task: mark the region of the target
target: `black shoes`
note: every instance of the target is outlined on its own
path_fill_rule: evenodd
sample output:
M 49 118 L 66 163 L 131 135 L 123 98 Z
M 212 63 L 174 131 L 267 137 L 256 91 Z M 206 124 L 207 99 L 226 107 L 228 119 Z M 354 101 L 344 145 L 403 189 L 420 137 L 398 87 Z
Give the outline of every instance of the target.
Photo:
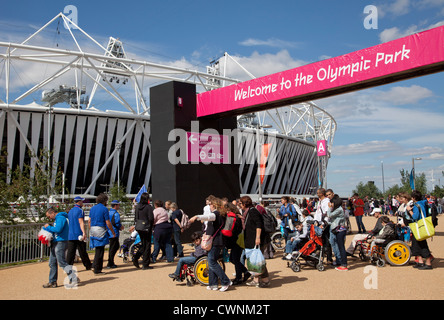
M 434 268 L 430 265 L 427 265 L 423 263 L 416 263 L 413 267 L 413 268 L 417 268 L 419 270 L 431 270 Z
M 173 273 L 168 275 L 168 276 L 174 280 L 178 281 L 179 280 L 179 276 Z
M 423 264 L 425 265 L 418 267 L 419 270 L 431 270 L 434 268 L 430 265 Z
M 43 288 L 55 288 L 57 287 L 57 283 L 55 282 L 49 282 L 45 284 L 44 283 Z

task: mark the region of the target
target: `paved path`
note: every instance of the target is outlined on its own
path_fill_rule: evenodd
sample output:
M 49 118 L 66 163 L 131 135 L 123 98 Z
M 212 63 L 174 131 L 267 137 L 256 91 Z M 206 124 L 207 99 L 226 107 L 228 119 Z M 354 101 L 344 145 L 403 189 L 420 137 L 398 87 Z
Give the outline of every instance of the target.
M 183 283 L 174 282 L 167 276 L 174 271 L 176 264 L 161 262 L 153 265 L 154 269 L 145 271 L 136 269 L 130 264 L 124 264 L 120 258 L 115 258 L 119 268 L 107 271 L 105 275 L 96 276 L 90 271 L 86 271 L 81 263 L 76 264 L 81 282 L 77 289 L 64 289 L 62 273 L 59 273 L 59 287 L 54 289 L 43 289 L 42 284 L 47 282 L 49 269 L 47 262 L 29 264 L 0 270 L 0 300 L 13 299 L 31 300 L 36 299 L 59 299 L 64 300 L 89 299 L 106 300 L 110 299 L 125 300 L 143 299 L 180 300 L 263 300 L 302 299 L 306 300 L 321 299 L 376 299 L 380 300 L 391 299 L 444 299 L 444 218 L 441 214 L 436 236 L 427 242 L 435 257 L 433 270 L 420 271 L 409 266 L 395 267 L 388 265 L 382 268 L 372 268 L 369 273 L 365 273 L 368 262 L 363 262 L 358 259 L 349 258 L 349 272 L 339 272 L 328 266 L 323 273 L 311 267 L 304 267 L 297 274 L 287 267 L 287 263 L 281 259 L 282 253 L 278 252 L 274 259 L 267 260 L 268 269 L 271 275 L 272 283 L 270 287 L 262 289 L 243 286 L 231 287 L 227 292 L 209 291 L 199 284 L 189 288 Z M 368 230 L 374 226 L 375 221 L 374 217 L 365 217 L 364 222 Z M 366 289 L 365 284 L 371 284 L 368 277 L 374 275 L 377 282 L 373 282 L 377 289 Z M 227 274 L 231 279 L 234 271 L 233 265 L 227 262 Z M 353 235 L 348 235 L 346 241 L 347 246 L 351 241 Z M 355 218 L 351 218 L 352 226 L 356 231 Z M 190 247 L 186 246 L 186 253 L 190 252 Z

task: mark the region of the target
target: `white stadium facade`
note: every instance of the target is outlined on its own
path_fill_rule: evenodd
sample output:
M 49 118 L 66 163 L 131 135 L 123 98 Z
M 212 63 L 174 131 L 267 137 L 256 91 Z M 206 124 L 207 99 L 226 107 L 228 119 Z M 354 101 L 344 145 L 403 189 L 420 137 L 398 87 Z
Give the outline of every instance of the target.
M 234 58 L 227 54 L 211 63 L 203 72 L 166 64 L 160 64 L 129 58 L 124 49 L 124 43 L 111 37 L 105 47 L 60 13 L 36 32 L 20 43 L 0 41 L 0 141 L 2 149 L 7 152 L 6 159 L 8 168 L 14 169 L 25 164 L 36 165 L 31 154 L 38 154 L 41 149 L 51 149 L 53 159 L 64 173 L 66 190 L 71 194 L 95 195 L 106 190 L 115 183 L 125 186 L 127 194 L 136 194 L 143 184 L 151 189 L 151 177 L 150 112 L 147 104 L 150 86 L 169 81 L 181 81 L 195 84 L 200 92 L 240 82 L 226 75 L 227 66 L 231 64 L 243 69 Z M 238 140 L 240 188 L 242 194 L 257 194 L 259 189 L 258 156 L 255 147 L 258 133 L 273 137 L 275 152 L 275 170 L 264 178 L 262 189 L 263 195 L 282 194 L 312 194 L 317 187 L 325 183 L 326 169 L 336 129 L 335 119 L 312 101 L 238 117 L 238 128 L 242 138 Z M 40 40 L 57 25 L 56 34 L 67 34 L 72 48 L 62 48 L 68 41 L 60 39 L 56 46 L 41 45 Z M 317 140 L 326 140 L 329 152 L 326 157 L 317 157 L 316 144 Z M 254 76 L 244 70 L 248 78 Z

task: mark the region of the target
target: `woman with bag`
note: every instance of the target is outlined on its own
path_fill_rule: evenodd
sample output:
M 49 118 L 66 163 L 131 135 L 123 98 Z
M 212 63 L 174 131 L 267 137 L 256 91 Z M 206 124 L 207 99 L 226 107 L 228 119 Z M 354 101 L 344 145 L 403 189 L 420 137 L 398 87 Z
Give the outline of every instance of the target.
M 254 206 L 250 197 L 248 196 L 242 196 L 240 200 L 242 210 L 246 210 L 245 224 L 244 235 L 245 247 L 246 251 L 249 249 L 254 249 L 255 247 L 259 247 L 262 255 L 266 246 L 266 245 L 270 240 L 269 236 L 264 232 L 264 228 L 263 219 L 260 213 Z M 268 287 L 270 283 L 268 271 L 265 265 L 260 275 L 255 275 L 252 281 L 245 283 L 250 286 L 254 286 L 262 288 Z M 247 257 L 248 260 L 248 254 Z
M 335 269 L 339 271 L 348 271 L 347 264 L 347 256 L 345 246 L 345 241 L 347 229 L 346 224 L 345 214 L 342 207 L 342 199 L 335 193 L 329 204 L 329 208 L 327 211 L 327 215 L 329 219 L 330 223 L 330 235 L 329 240 L 336 258 L 336 263 L 337 267 Z
M 130 232 L 134 231 L 134 228 L 138 233 L 142 242 L 142 246 L 133 257 L 133 263 L 136 268 L 140 268 L 138 260 L 142 255 L 142 264 L 144 270 L 153 268 L 148 265 L 150 264 L 151 248 L 151 238 L 153 227 L 154 220 L 153 209 L 149 202 L 149 193 L 142 193 L 140 198 L 140 202 L 136 205 L 135 212 L 135 226 L 130 228 Z
M 428 247 L 427 240 L 418 241 L 413 235 L 412 240 L 411 251 L 413 255 L 417 258 L 417 264 L 413 267 L 421 270 L 429 270 L 433 269 L 431 263 L 432 256 Z M 422 200 L 422 195 L 418 190 L 413 190 L 411 196 L 413 201 L 413 205 L 408 204 L 407 209 L 407 213 L 411 216 L 413 221 L 416 222 L 427 216 L 427 200 Z
M 234 265 L 236 274 L 235 279 L 231 280 L 233 285 L 237 285 L 241 284 L 247 280 L 251 275 L 246 268 L 244 263 L 241 262 L 241 259 L 244 248 L 238 245 L 238 238 L 241 233 L 243 229 L 242 222 L 240 215 L 237 215 L 234 229 L 231 237 L 224 237 L 225 248 L 230 249 L 230 262 Z M 237 208 L 233 203 L 228 203 L 224 206 L 224 210 L 233 213 L 239 212 Z
M 154 200 L 154 209 L 153 213 L 154 219 L 153 235 L 154 241 L 154 248 L 152 256 L 153 261 L 155 263 L 160 250 L 164 251 L 168 262 L 174 262 L 174 257 L 172 243 L 173 227 L 169 220 L 168 211 L 164 208 L 162 200 Z
M 218 280 L 220 280 L 221 286 L 219 291 L 223 292 L 227 290 L 232 283 L 218 262 L 218 259 L 221 254 L 224 245 L 221 230 L 224 226 L 225 222 L 225 217 L 226 211 L 220 211 L 222 207 L 222 201 L 218 198 L 212 198 L 209 203 L 211 212 L 210 214 L 192 216 L 188 222 L 192 223 L 197 220 L 202 221 L 208 221 L 207 227 L 205 233 L 202 238 L 201 247 L 209 252 L 208 253 L 209 285 L 207 287 L 208 290 L 218 290 Z

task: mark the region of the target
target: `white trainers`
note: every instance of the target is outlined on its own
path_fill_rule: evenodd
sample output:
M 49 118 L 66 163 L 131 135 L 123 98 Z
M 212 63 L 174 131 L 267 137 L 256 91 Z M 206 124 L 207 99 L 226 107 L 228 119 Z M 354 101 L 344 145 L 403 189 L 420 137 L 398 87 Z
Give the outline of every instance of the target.
M 227 290 L 228 290 L 228 289 L 232 284 L 231 280 L 230 283 L 227 285 L 223 286 L 218 290 L 222 292 L 223 292 Z
M 288 254 L 287 254 L 286 258 L 285 256 L 286 260 L 291 260 L 292 256 L 292 254 L 290 253 Z
M 216 286 L 207 286 L 206 289 L 209 290 L 214 290 L 214 291 L 218 290 L 218 287 Z

